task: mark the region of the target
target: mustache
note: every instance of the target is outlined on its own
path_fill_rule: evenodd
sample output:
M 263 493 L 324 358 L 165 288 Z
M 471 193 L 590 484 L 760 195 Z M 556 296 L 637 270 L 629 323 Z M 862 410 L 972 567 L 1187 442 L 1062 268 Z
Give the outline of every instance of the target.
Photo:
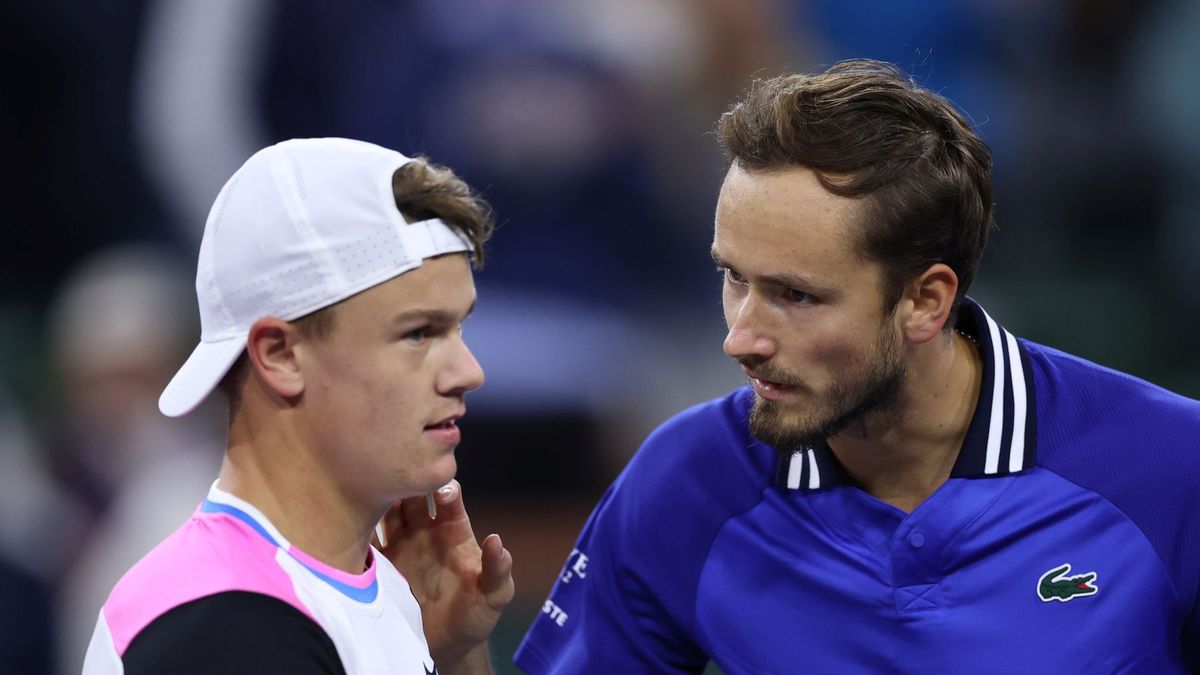
M 750 371 L 758 378 L 791 387 L 804 388 L 804 382 L 799 377 L 770 365 L 764 358 L 752 356 L 738 358 L 738 363 L 746 370 Z

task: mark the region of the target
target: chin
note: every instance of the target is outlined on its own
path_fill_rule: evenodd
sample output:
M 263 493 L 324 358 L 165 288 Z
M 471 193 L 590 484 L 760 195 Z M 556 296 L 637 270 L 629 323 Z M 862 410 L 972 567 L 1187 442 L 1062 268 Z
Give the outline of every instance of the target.
M 805 410 L 802 406 L 785 406 L 773 401 L 758 399 L 751 413 L 750 430 L 755 437 L 781 450 L 787 450 L 800 445 L 809 445 L 817 442 L 828 423 L 823 416 L 824 411 Z
M 431 492 L 447 484 L 453 479 L 457 472 L 457 464 L 454 456 L 452 453 L 442 458 L 439 458 L 429 471 L 430 480 L 434 484 L 425 492 Z

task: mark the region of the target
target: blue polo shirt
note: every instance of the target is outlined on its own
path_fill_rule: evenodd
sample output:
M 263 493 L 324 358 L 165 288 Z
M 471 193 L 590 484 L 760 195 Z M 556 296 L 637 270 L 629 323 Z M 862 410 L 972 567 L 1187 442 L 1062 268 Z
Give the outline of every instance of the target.
M 747 388 L 683 412 L 655 431 L 597 505 L 514 660 L 529 673 L 699 673 L 710 659 L 728 673 L 1181 673 L 1200 668 L 1200 404 L 1129 376 L 1014 337 L 968 299 L 956 326 L 979 344 L 985 370 L 975 413 L 950 479 L 909 515 L 856 488 L 827 446 L 785 455 L 749 436 L 747 420 L 754 393 Z

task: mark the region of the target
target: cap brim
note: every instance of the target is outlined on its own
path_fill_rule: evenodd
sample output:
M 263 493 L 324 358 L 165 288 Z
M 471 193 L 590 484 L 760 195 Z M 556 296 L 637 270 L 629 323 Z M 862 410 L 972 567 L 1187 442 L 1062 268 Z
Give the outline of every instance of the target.
M 216 342 L 201 342 L 192 353 L 164 390 L 159 400 L 159 409 L 165 416 L 178 417 L 186 414 L 196 408 L 216 386 L 238 358 L 245 348 L 246 336 L 242 335 Z

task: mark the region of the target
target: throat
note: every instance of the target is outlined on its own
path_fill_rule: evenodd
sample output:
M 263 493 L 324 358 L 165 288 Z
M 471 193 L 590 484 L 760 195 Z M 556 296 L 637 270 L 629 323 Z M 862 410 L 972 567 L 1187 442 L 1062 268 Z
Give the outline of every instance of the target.
M 864 486 L 863 490 L 880 501 L 890 505 L 906 514 L 911 513 L 940 488 L 948 478 L 948 474 L 939 481 L 937 481 L 922 485 L 903 485 L 893 484 L 877 485 L 870 488 Z
M 873 497 L 909 514 L 941 487 L 949 478 L 958 455 L 958 446 L 929 449 L 917 456 L 905 454 L 894 448 L 878 447 L 868 448 L 854 447 L 853 443 L 837 443 L 830 441 L 830 447 L 858 486 Z
M 847 434 L 829 440 L 830 448 L 860 487 L 870 495 L 906 513 L 911 513 L 948 480 L 957 461 L 974 415 L 982 378 L 982 363 L 978 348 L 968 338 L 958 334 L 951 334 L 947 351 L 917 366 L 901 399 L 903 412 L 896 425 L 877 434 L 857 437 Z

